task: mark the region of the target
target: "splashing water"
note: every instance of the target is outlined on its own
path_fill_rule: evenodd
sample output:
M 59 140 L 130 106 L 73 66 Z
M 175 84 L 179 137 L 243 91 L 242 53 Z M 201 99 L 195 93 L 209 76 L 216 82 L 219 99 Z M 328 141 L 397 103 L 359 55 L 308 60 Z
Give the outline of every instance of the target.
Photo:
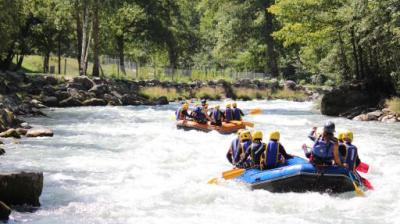
M 400 158 L 400 125 L 374 122 L 357 122 L 339 118 L 330 118 L 312 112 L 312 103 L 278 101 L 254 101 L 237 103 L 247 112 L 252 108 L 263 108 L 263 114 L 245 117 L 256 124 L 255 129 L 263 130 L 266 136 L 269 130 L 277 129 L 281 131 L 281 141 L 289 153 L 302 156 L 301 147 L 302 143 L 312 144 L 306 137 L 311 126 L 322 125 L 327 119 L 334 120 L 336 127 L 352 129 L 355 135 L 354 144 L 359 147 L 360 158 L 370 165 L 370 172 L 365 175 L 375 187 L 375 191 L 368 192 L 365 198 L 355 197 L 348 193 L 337 196 L 315 193 L 272 193 L 262 190 L 252 191 L 241 184 L 230 181 L 218 186 L 206 184 L 209 179 L 231 168 L 225 157 L 229 144 L 235 135 L 221 135 L 215 132 L 208 133 L 177 130 L 172 117 L 177 104 L 159 107 L 89 107 L 54 109 L 47 111 L 49 118 L 28 118 L 30 124 L 47 126 L 54 129 L 54 138 L 24 138 L 17 144 L 6 144 L 6 155 L 1 158 L 1 171 L 31 170 L 44 172 L 44 187 L 41 199 L 42 207 L 34 213 L 22 213 L 14 211 L 10 223 L 196 223 L 335 223 L 398 223 L 397 217 L 400 212 L 400 166 L 397 162 Z

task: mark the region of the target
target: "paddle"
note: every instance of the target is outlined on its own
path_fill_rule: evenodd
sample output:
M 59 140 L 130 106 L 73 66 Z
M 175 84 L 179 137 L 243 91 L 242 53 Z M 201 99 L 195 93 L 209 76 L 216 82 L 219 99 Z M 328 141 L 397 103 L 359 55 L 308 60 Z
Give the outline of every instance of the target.
M 246 121 L 230 121 L 230 123 L 233 123 L 238 125 L 243 124 L 246 126 L 250 127 L 254 127 L 254 123 Z
M 353 185 L 355 189 L 355 192 L 357 196 L 365 196 L 364 192 L 363 191 L 358 185 L 355 180 L 355 173 L 354 175 L 351 171 L 349 174 L 349 176 L 352 181 Z
M 356 168 L 357 171 L 364 173 L 368 173 L 369 167 L 369 165 L 365 163 L 361 162 L 360 163 Z
M 370 190 L 374 190 L 373 186 L 372 185 L 367 179 L 362 177 L 361 175 L 360 177 L 362 181 L 364 186 L 368 188 Z
M 251 115 L 261 114 L 262 112 L 263 111 L 259 108 L 253 108 L 255 109 L 251 109 L 249 113 Z
M 222 178 L 227 179 L 225 180 L 232 179 L 241 175 L 245 172 L 245 169 L 231 169 L 233 170 L 224 171 L 222 174 Z M 212 178 L 212 179 L 208 181 L 208 184 L 217 184 L 219 178 Z

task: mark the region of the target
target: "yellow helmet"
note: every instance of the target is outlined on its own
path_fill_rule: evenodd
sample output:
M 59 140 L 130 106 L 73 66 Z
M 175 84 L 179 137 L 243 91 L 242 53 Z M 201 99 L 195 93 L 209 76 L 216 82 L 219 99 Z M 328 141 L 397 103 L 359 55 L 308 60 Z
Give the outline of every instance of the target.
M 274 140 L 278 141 L 280 138 L 280 132 L 276 130 L 272 131 L 269 133 L 269 138 L 270 140 Z
M 318 127 L 315 133 L 316 133 L 317 136 L 319 136 L 323 134 L 323 128 L 322 127 Z
M 340 141 L 343 141 L 346 133 L 348 130 L 342 130 L 338 131 L 337 135 L 337 139 Z
M 189 108 L 189 104 L 188 103 L 184 103 L 182 106 L 182 108 L 187 110 Z
M 238 136 L 240 137 L 241 132 L 245 131 L 245 129 L 239 129 L 237 132 Z
M 226 103 L 226 108 L 231 108 L 231 104 L 229 102 L 227 105 Z
M 254 131 L 253 130 L 252 135 L 253 140 L 262 140 L 263 136 L 263 135 L 262 131 L 256 130 L 258 131 Z
M 220 109 L 220 107 L 221 106 L 217 105 L 213 107 L 216 109 Z
M 251 135 L 250 131 L 246 130 L 244 130 L 240 132 L 240 137 L 241 141 L 246 140 L 251 140 Z
M 235 102 L 233 102 L 232 105 L 232 107 L 235 107 L 233 108 L 237 107 L 237 103 Z
M 347 140 L 351 142 L 353 141 L 353 132 L 349 130 L 347 130 L 344 135 L 344 140 Z

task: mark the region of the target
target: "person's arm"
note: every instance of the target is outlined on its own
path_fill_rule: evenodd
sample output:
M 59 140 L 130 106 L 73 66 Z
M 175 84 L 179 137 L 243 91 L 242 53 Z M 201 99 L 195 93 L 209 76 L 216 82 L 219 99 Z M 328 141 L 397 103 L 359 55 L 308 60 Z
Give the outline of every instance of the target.
M 241 109 L 238 109 L 241 116 L 245 116 L 245 115 Z
M 317 128 L 315 127 L 314 126 L 308 136 L 308 138 L 314 142 L 316 141 L 315 133 Z
M 339 147 L 338 142 L 335 142 L 333 149 L 333 155 L 335 163 L 340 166 L 344 166 L 343 165 L 340 159 L 339 154 L 338 145 Z
M 279 144 L 279 152 L 285 159 L 289 159 L 294 157 L 293 156 L 289 154 L 286 153 L 288 152 L 286 152 L 284 147 L 280 142 Z
M 226 156 L 228 160 L 231 164 L 233 164 L 232 157 L 232 145 L 231 145 L 228 151 Z

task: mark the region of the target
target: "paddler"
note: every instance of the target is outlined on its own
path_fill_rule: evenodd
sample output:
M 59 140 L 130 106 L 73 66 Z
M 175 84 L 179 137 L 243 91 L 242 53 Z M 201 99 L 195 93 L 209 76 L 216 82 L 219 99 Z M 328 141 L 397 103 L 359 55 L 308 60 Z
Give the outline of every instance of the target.
M 262 152 L 260 160 L 259 158 L 259 166 L 261 170 L 270 169 L 275 168 L 279 163 L 283 163 L 288 159 L 292 158 L 293 156 L 286 153 L 284 146 L 279 142 L 280 138 L 280 132 L 276 130 L 269 132 L 269 141 L 267 145 L 265 146 L 264 144 L 265 150 Z M 258 162 L 256 159 L 254 163 Z
M 220 126 L 222 125 L 222 121 L 224 118 L 224 113 L 221 112 L 220 107 L 221 106 L 217 105 L 213 108 L 213 111 L 212 111 L 210 116 L 211 120 L 211 124 L 213 125 Z
M 344 133 L 343 138 L 343 140 L 346 151 L 344 158 L 344 167 L 345 167 L 351 171 L 355 171 L 356 168 L 361 162 L 358 155 L 358 150 L 356 146 L 352 144 L 353 138 L 353 132 L 352 132 L 348 130 Z
M 240 140 L 240 135 L 243 130 L 244 132 L 244 129 L 239 129 L 237 132 L 237 137 L 235 137 L 232 141 L 230 145 L 230 147 L 226 155 L 228 160 L 232 165 L 236 166 L 240 159 L 239 149 L 241 141 Z
M 248 156 L 249 148 L 252 143 L 252 139 L 251 132 L 248 130 L 242 130 L 240 134 L 240 141 L 238 153 L 239 157 L 239 162 L 236 163 L 236 167 L 241 168 L 246 168 L 250 167 L 251 163 L 251 162 L 248 158 Z
M 232 104 L 233 109 L 232 110 L 233 116 L 233 120 L 240 121 L 242 120 L 242 116 L 244 116 L 244 114 L 242 110 L 238 108 L 237 109 L 237 104 L 238 103 L 234 102 Z
M 203 113 L 203 109 L 198 103 L 196 106 L 195 104 L 195 109 L 193 110 L 191 114 L 194 120 L 195 121 L 201 124 L 203 124 L 207 123 L 207 118 L 205 114 Z
M 227 122 L 231 122 L 229 121 L 233 120 L 233 110 L 231 109 L 231 105 L 229 102 L 227 105 L 226 103 L 226 108 L 224 112 L 224 117 L 225 117 L 224 121 Z
M 188 118 L 192 118 L 192 117 L 188 112 L 189 104 L 185 102 L 186 103 L 183 103 L 181 107 L 175 112 L 176 116 L 176 120 L 186 120 Z

